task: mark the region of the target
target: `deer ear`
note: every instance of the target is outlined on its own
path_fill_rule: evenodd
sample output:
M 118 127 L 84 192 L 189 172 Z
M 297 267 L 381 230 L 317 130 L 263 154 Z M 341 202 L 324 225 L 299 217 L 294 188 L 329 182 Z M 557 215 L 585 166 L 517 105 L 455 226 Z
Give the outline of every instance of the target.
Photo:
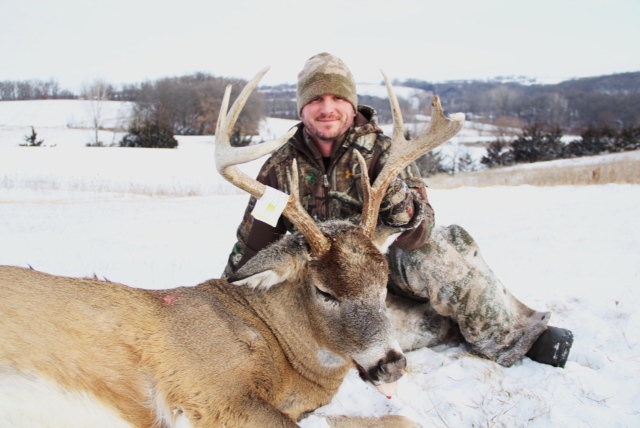
M 382 254 L 386 254 L 389 248 L 400 234 L 402 233 L 402 230 L 394 227 L 387 226 L 383 224 L 379 224 L 376 228 L 372 241 L 375 246 Z
M 309 248 L 305 245 L 288 238 L 292 235 L 289 235 L 267 247 L 259 252 L 234 274 L 227 278 L 228 282 L 240 286 L 245 286 L 254 289 L 268 289 L 289 279 L 296 277 L 301 270 L 305 267 L 310 259 Z

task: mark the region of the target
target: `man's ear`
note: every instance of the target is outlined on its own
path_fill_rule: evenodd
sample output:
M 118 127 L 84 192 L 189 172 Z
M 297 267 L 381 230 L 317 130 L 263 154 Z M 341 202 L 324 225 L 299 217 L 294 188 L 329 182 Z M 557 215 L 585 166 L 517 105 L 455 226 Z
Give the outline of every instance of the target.
M 253 289 L 268 289 L 278 284 L 298 276 L 305 268 L 310 258 L 309 250 L 305 243 L 301 243 L 290 238 L 291 235 L 289 235 L 261 250 L 234 274 L 228 277 L 227 281 L 235 285 L 242 286 L 246 286 Z

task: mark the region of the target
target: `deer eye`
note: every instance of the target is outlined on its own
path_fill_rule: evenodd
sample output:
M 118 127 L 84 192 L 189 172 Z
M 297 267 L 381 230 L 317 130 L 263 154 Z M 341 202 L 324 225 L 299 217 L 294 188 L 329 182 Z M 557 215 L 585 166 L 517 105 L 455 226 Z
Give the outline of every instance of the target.
M 323 298 L 325 302 L 330 303 L 338 303 L 338 301 L 333 295 L 328 292 L 324 291 L 317 287 L 315 287 L 317 293 Z

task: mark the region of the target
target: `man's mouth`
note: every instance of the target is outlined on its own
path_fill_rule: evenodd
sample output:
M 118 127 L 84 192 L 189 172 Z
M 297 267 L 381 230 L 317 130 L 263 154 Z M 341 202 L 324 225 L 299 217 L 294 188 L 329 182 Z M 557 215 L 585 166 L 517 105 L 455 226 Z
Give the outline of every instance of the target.
M 339 121 L 340 119 L 340 117 L 336 117 L 333 116 L 329 117 L 321 117 L 317 118 L 317 121 L 322 122 L 326 122 Z

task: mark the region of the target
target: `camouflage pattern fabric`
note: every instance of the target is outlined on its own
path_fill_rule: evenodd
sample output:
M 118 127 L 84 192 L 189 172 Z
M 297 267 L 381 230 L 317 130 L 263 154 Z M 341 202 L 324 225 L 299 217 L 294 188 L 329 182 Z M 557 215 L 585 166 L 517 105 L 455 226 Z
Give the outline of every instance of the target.
M 419 337 L 412 331 L 398 331 L 398 338 L 406 334 L 414 342 L 401 344 L 406 348 L 413 349 L 423 346 L 434 346 L 456 337 L 448 320 L 453 320 L 471 351 L 476 354 L 505 366 L 510 366 L 522 358 L 545 329 L 550 317 L 550 313 L 536 311 L 526 306 L 513 296 L 498 279 L 483 259 L 476 243 L 466 230 L 456 225 L 445 227 L 436 227 L 430 240 L 422 247 L 416 250 L 406 251 L 392 247 L 388 256 L 391 271 L 389 285 L 392 292 L 416 301 L 428 302 L 432 310 L 427 310 L 423 307 L 415 307 L 412 315 L 407 311 L 398 317 L 404 318 L 411 317 L 417 318 L 409 329 L 414 329 L 416 325 L 421 325 Z M 397 329 L 408 323 L 407 319 L 396 322 L 391 318 Z

